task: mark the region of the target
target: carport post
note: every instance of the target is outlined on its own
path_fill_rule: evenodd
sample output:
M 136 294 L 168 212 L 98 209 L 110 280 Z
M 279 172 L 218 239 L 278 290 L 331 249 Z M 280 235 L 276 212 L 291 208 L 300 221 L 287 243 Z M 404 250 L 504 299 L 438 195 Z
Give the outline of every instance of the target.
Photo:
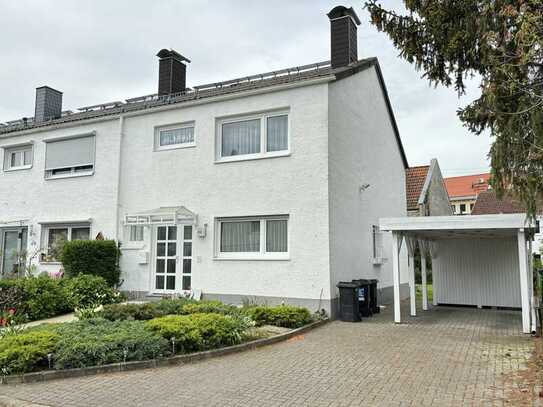
M 524 229 L 519 229 L 517 237 L 518 245 L 519 268 L 520 272 L 521 305 L 522 307 L 522 317 L 523 333 L 530 333 L 530 300 L 529 296 L 528 273 L 528 265 L 526 241 Z
M 420 249 L 421 257 L 421 268 L 422 290 L 422 306 L 423 310 L 428 310 L 428 299 L 427 282 L 426 255 L 424 251 Z
M 401 323 L 401 308 L 400 297 L 400 271 L 399 254 L 401 243 L 402 235 L 398 232 L 392 232 L 392 246 L 393 268 L 393 277 L 394 299 L 394 323 Z
M 410 316 L 416 316 L 416 293 L 415 276 L 414 251 L 410 251 L 409 256 L 409 276 L 410 298 Z

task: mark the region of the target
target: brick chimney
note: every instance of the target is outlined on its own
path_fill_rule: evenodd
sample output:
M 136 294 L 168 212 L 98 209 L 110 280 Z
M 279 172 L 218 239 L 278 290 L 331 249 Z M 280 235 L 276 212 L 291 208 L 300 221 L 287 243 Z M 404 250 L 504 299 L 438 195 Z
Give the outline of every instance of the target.
M 347 8 L 343 6 L 336 6 L 326 15 L 330 18 L 331 30 L 331 64 L 332 68 L 336 68 L 348 65 L 358 60 L 357 49 L 357 26 L 361 23 L 355 11 L 351 8 Z

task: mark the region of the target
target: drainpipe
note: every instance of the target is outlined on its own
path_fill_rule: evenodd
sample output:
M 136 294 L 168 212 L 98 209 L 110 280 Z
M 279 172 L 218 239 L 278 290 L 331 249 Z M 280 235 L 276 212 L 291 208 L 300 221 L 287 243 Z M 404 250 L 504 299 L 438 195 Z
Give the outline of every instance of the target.
M 124 116 L 122 113 L 119 117 L 119 139 L 118 162 L 117 185 L 116 210 L 116 217 L 115 221 L 116 223 L 115 232 L 117 243 L 120 239 L 120 199 L 121 190 L 120 192 L 121 182 L 121 176 L 122 154 L 122 147 L 124 135 Z

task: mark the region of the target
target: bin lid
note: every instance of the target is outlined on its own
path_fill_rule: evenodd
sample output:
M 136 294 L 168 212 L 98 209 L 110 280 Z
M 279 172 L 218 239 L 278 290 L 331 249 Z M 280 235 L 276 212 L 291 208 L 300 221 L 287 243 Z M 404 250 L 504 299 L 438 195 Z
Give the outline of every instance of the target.
M 371 280 L 363 279 L 355 279 L 351 281 L 356 284 L 358 285 L 366 285 L 371 284 Z
M 378 279 L 370 279 L 370 281 L 369 279 L 370 283 L 378 283 Z
M 356 288 L 360 285 L 359 284 L 352 282 L 339 282 L 336 286 L 339 288 Z

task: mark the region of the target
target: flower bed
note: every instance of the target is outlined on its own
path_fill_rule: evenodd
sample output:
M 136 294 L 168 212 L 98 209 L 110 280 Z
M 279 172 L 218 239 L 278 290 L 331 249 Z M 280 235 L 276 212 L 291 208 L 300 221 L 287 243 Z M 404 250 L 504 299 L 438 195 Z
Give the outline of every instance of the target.
M 5 330 L 0 341 L 0 370 L 3 376 L 46 370 L 59 370 L 97 366 L 126 362 L 163 359 L 175 355 L 221 348 L 253 340 L 255 325 L 263 323 L 261 318 L 258 322 L 253 319 L 253 315 L 261 315 L 266 308 L 269 315 L 282 315 L 283 311 L 290 315 L 303 315 L 304 325 L 315 320 L 306 309 L 291 306 L 239 308 L 216 302 L 203 301 L 197 303 L 192 300 L 180 299 L 161 301 L 149 304 L 110 305 L 84 320 L 59 324 L 42 325 L 24 330 Z M 270 318 L 269 322 L 280 324 L 284 320 Z M 164 315 L 165 311 L 174 313 Z M 201 312 L 212 310 L 218 312 Z

